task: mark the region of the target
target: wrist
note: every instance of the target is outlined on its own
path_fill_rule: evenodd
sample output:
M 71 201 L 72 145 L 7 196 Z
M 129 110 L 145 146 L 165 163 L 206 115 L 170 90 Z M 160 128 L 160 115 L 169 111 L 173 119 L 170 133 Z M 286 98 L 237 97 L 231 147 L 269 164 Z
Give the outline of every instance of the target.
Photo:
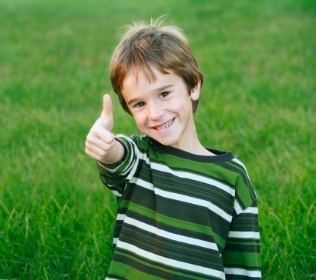
M 125 155 L 125 150 L 124 146 L 120 142 L 115 139 L 113 145 L 113 146 L 111 149 L 102 160 L 98 161 L 105 164 L 115 164 L 123 160 L 123 159 Z

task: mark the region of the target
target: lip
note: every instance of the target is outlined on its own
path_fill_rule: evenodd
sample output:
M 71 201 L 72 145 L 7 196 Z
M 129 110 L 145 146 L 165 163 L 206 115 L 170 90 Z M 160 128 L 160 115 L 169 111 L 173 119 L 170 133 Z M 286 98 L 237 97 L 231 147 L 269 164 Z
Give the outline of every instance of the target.
M 172 119 L 160 125 L 152 127 L 156 130 L 156 131 L 161 132 L 169 128 L 174 122 L 175 118 Z

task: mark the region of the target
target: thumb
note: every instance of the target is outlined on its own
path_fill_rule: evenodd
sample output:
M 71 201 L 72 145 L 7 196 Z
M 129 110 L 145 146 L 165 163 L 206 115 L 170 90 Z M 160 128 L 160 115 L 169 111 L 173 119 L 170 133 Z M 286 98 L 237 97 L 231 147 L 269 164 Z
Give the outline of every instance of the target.
M 106 94 L 103 97 L 103 109 L 101 114 L 101 118 L 103 125 L 107 130 L 112 131 L 114 121 L 113 120 L 112 106 L 112 101 L 110 95 Z
M 111 98 L 109 94 L 104 94 L 103 99 L 103 109 L 101 115 L 103 117 L 113 117 L 112 114 L 112 102 Z

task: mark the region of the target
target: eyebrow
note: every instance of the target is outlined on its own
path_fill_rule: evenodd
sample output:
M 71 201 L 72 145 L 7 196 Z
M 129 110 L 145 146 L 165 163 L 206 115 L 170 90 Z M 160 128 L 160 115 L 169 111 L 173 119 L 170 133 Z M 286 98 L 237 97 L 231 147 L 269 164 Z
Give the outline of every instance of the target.
M 172 85 L 166 85 L 164 86 L 163 86 L 153 90 L 155 92 L 162 92 L 174 86 Z M 131 105 L 133 103 L 138 102 L 139 98 L 138 97 L 133 99 L 132 99 L 127 102 L 127 105 Z
M 159 92 L 163 92 L 163 91 L 172 87 L 174 86 L 172 85 L 167 85 L 163 86 L 154 90 L 154 91 Z

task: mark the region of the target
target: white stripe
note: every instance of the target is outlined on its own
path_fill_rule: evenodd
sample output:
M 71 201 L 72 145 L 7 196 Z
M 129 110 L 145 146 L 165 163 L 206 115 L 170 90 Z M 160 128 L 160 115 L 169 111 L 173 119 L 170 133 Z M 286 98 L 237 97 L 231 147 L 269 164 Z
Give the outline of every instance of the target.
M 256 207 L 249 207 L 243 211 L 243 213 L 258 214 L 258 208 Z
M 243 168 L 245 172 L 248 177 L 249 180 L 249 176 L 247 170 L 247 169 L 243 163 L 238 159 L 237 158 L 233 158 L 232 161 L 233 161 L 239 165 Z
M 250 232 L 236 231 L 230 231 L 228 235 L 229 237 L 236 238 L 246 239 L 249 238 L 259 239 L 260 237 L 260 236 L 259 232 L 255 232 L 249 231 Z
M 122 195 L 122 194 L 115 190 L 112 190 L 110 187 L 111 192 L 117 197 L 121 197 Z
M 170 199 L 172 199 L 196 205 L 203 206 L 209 209 L 229 222 L 231 221 L 232 217 L 220 208 L 211 203 L 211 202 L 184 195 L 163 191 L 159 189 L 156 189 L 156 193 L 163 197 Z
M 256 278 L 261 278 L 261 272 L 259 271 L 249 271 L 244 269 L 236 268 L 224 268 L 224 270 L 226 274 L 237 275 L 241 275 Z
M 128 163 L 127 162 L 126 168 L 122 173 L 123 176 L 127 174 L 126 180 L 130 180 L 134 175 L 137 169 L 139 160 L 142 156 L 143 155 L 139 150 L 135 143 L 128 137 L 122 134 L 118 134 L 114 137 L 125 147 L 127 144 L 121 139 L 125 139 L 132 147 L 130 151 L 131 155 L 131 156 Z
M 120 220 L 124 221 L 124 220 L 126 216 L 125 214 L 117 214 L 116 220 Z
M 154 191 L 154 187 L 152 183 L 148 182 L 138 178 L 134 177 L 135 178 L 132 178 L 130 182 L 138 185 L 147 189 Z
M 240 165 L 244 170 L 246 174 L 249 181 L 250 182 L 251 182 L 250 177 L 248 173 L 247 168 L 245 166 L 239 159 L 235 158 L 231 160 L 233 161 Z M 256 197 L 257 195 L 254 189 L 253 190 L 253 192 L 255 193 Z
M 253 214 L 258 214 L 258 208 L 256 207 L 249 207 L 243 210 L 240 206 L 237 200 L 235 200 L 234 207 L 234 209 L 238 215 L 242 213 Z
M 136 246 L 120 241 L 119 242 L 117 247 L 122 248 L 132 252 L 140 256 L 151 260 L 160 263 L 168 265 L 174 267 L 178 269 L 182 269 L 190 271 L 197 273 L 202 273 L 206 275 L 210 275 L 218 277 L 225 280 L 225 276 L 223 272 L 216 270 L 200 266 L 168 258 L 149 252 L 139 248 Z
M 234 209 L 237 214 L 238 215 L 243 211 L 239 204 L 237 200 L 235 198 L 234 205 Z
M 101 162 L 97 161 L 97 164 L 102 167 L 102 168 L 107 170 L 113 173 L 119 168 L 122 164 L 121 164 L 115 168 L 110 168 Z
M 235 190 L 226 185 L 219 182 L 215 180 L 191 173 L 182 171 L 175 171 L 168 167 L 167 166 L 155 163 L 150 164 L 152 168 L 160 171 L 169 173 L 174 175 L 175 176 L 182 178 L 194 180 L 198 182 L 202 182 L 216 187 L 228 193 L 233 196 L 234 196 Z
M 172 233 L 164 230 L 159 229 L 156 227 L 147 224 L 128 217 L 125 219 L 125 223 L 132 225 L 146 231 L 162 237 L 165 238 L 179 242 L 206 248 L 218 251 L 217 245 L 213 243 L 201 240 Z
M 209 209 L 221 217 L 229 222 L 231 221 L 232 217 L 221 209 L 210 202 L 208 201 L 192 197 L 175 193 L 164 191 L 158 188 L 154 189 L 153 184 L 137 178 L 133 178 L 130 182 L 136 183 L 137 181 L 137 185 L 141 186 L 148 189 L 153 190 L 156 194 L 166 198 L 191 204 L 205 207 Z

